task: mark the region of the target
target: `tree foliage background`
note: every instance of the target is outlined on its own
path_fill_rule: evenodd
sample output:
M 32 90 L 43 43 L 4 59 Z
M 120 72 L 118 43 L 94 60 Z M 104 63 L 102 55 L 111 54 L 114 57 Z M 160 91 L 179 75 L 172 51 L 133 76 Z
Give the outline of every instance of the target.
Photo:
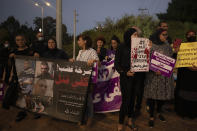
M 95 44 L 95 39 L 100 36 L 104 36 L 107 43 L 104 47 L 110 47 L 110 40 L 113 35 L 117 35 L 120 39 L 123 44 L 123 35 L 126 30 L 130 27 L 135 26 L 139 27 L 142 31 L 142 36 L 140 37 L 145 37 L 149 38 L 149 37 L 157 28 L 158 24 L 160 20 L 164 20 L 168 23 L 169 29 L 168 33 L 170 37 L 174 40 L 175 38 L 179 38 L 183 40 L 185 39 L 185 34 L 188 30 L 192 30 L 197 31 L 197 16 L 196 18 L 197 10 L 197 0 L 172 0 L 169 4 L 168 8 L 166 13 L 157 14 L 158 19 L 148 15 L 143 15 L 135 16 L 131 14 L 130 15 L 126 14 L 118 19 L 113 19 L 109 17 L 106 18 L 105 21 L 99 22 L 96 23 L 96 27 L 92 29 L 82 32 L 82 34 L 85 34 L 91 37 Z M 41 26 L 41 18 L 37 17 L 33 20 L 34 24 L 34 28 L 30 27 L 27 23 L 25 24 L 20 24 L 18 20 L 16 20 L 13 16 L 9 16 L 4 22 L 0 23 L 0 43 L 5 39 L 9 39 L 14 44 L 14 36 L 19 32 L 23 32 L 26 36 L 28 43 L 31 43 L 35 38 L 36 33 Z M 63 49 L 72 57 L 73 45 L 73 36 L 70 34 L 68 34 L 66 25 L 62 24 L 63 38 Z M 56 20 L 50 16 L 44 17 L 44 33 L 47 38 L 51 36 L 55 36 L 56 30 Z M 78 46 L 76 46 L 78 51 Z M 76 50 L 76 55 L 78 52 Z

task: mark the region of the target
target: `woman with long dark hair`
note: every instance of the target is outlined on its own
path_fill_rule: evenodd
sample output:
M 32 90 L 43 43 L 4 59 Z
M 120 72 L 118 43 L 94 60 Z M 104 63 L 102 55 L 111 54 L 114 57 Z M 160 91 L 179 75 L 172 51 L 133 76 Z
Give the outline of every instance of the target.
M 174 81 L 172 76 L 170 77 L 168 77 L 162 76 L 160 71 L 155 72 L 151 71 L 149 71 L 146 75 L 144 91 L 144 96 L 147 100 L 149 104 L 150 109 L 149 112 L 150 114 L 149 123 L 148 123 L 151 128 L 154 126 L 154 116 L 155 106 L 157 103 L 157 110 L 158 116 L 161 121 L 165 122 L 165 119 L 163 115 L 161 110 L 165 100 L 171 100 L 174 96 Z M 172 49 L 167 41 L 168 32 L 166 30 L 162 29 L 158 29 L 154 34 L 151 40 L 153 44 L 152 43 L 151 53 L 153 53 L 153 51 L 156 51 L 162 54 L 167 56 L 172 57 L 173 53 Z

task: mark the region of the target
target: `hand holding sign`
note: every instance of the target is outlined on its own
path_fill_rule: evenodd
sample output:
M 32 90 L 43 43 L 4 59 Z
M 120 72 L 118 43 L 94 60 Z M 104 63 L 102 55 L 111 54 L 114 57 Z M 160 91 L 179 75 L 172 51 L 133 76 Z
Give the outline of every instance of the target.
M 135 72 L 131 72 L 130 69 L 127 73 L 127 76 L 134 76 Z

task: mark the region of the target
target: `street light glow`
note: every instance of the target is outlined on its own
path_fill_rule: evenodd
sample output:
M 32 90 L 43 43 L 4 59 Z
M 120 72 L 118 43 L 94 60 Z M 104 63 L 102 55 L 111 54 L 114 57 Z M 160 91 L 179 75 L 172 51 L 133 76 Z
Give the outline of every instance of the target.
M 39 4 L 37 3 L 35 3 L 35 6 L 39 6 Z
M 49 2 L 46 2 L 44 3 L 48 6 L 52 6 L 51 5 Z

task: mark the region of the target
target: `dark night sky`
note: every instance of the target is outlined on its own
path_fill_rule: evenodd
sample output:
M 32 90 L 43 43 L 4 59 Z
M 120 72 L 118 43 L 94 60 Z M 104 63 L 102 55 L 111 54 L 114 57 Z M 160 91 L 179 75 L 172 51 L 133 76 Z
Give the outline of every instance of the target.
M 77 26 L 77 33 L 83 32 L 84 31 L 88 29 L 94 28 L 96 26 L 96 22 L 100 22 L 104 21 L 106 17 L 110 17 L 115 20 L 119 18 L 125 14 L 130 14 L 137 15 L 140 13 L 138 9 L 141 8 L 147 8 L 148 10 L 149 11 L 145 11 L 150 15 L 155 16 L 156 13 L 165 12 L 167 8 L 168 4 L 171 0 L 62 0 L 62 9 L 63 23 L 66 24 L 69 33 L 72 34 L 73 32 L 73 27 L 74 9 L 76 9 L 79 16 L 77 17 L 78 21 Z M 43 0 L 1 0 L 0 9 L 0 23 L 7 19 L 7 17 L 12 15 L 13 16 L 22 23 L 23 23 L 27 22 L 29 26 L 33 26 L 33 20 L 36 16 L 41 17 L 41 8 L 34 6 L 35 2 L 43 3 L 45 1 Z M 55 18 L 56 16 L 56 0 L 49 0 L 47 1 L 51 3 L 52 7 L 45 7 L 44 10 L 44 16 L 51 16 Z

